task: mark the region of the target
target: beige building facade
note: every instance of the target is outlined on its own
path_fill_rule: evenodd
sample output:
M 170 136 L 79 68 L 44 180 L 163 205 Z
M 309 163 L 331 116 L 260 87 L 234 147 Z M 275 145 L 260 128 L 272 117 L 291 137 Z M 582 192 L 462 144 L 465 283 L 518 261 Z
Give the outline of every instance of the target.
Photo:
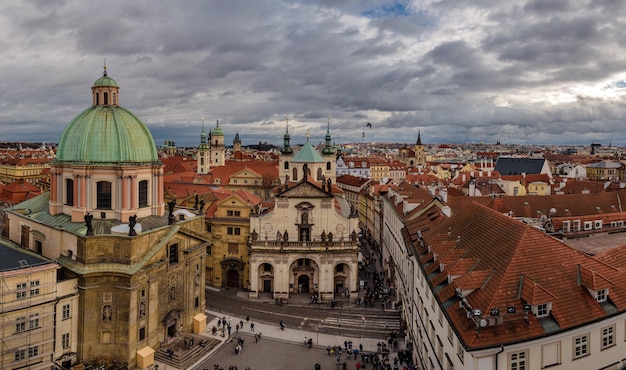
M 250 222 L 251 235 L 250 242 L 250 287 L 249 296 L 254 299 L 262 295 L 270 295 L 274 298 L 288 299 L 290 295 L 303 293 L 317 296 L 323 301 L 328 301 L 336 297 L 348 297 L 358 291 L 357 279 L 358 275 L 358 216 L 345 199 L 333 192 L 338 190 L 329 181 L 320 185 L 305 177 L 300 182 L 285 184 L 276 196 L 273 209 L 252 216 Z

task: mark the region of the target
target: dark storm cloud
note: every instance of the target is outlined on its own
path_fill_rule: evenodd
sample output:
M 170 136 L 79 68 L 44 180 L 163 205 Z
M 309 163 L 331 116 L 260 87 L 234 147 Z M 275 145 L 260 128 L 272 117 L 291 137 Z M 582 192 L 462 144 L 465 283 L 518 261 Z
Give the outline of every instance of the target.
M 287 116 L 294 142 L 303 141 L 308 130 L 313 142 L 323 141 L 329 116 L 334 141 L 343 142 L 367 140 L 413 142 L 420 128 L 424 142 L 501 142 L 581 143 L 608 138 L 620 127 L 620 114 L 624 111 L 623 86 L 618 82 L 626 79 L 624 26 L 625 2 L 612 0 L 566 1 L 481 1 L 459 0 L 454 2 L 349 0 L 335 1 L 186 1 L 181 3 L 148 0 L 96 2 L 54 1 L 5 2 L 0 7 L 0 46 L 6 52 L 0 62 L 0 135 L 6 140 L 56 141 L 67 123 L 91 103 L 91 83 L 100 76 L 105 57 L 110 75 L 121 85 L 120 102 L 148 124 L 158 144 L 166 138 L 180 145 L 198 145 L 202 116 L 206 117 L 206 127 L 213 127 L 217 119 L 230 141 L 236 132 L 245 140 L 281 143 Z M 371 122 L 373 129 L 365 128 L 364 123 Z

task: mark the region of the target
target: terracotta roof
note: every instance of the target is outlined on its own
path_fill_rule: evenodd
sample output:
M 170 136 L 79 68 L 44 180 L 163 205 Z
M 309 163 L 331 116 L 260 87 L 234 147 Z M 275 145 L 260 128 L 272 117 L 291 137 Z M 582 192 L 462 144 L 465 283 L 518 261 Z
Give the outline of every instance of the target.
M 448 267 L 454 268 L 454 274 L 444 265 L 443 271 L 436 270 L 429 276 L 430 282 L 437 281 L 447 285 L 447 280 L 439 278 L 439 274 L 454 276 L 465 269 L 469 271 L 454 279 L 449 285 L 438 288 L 436 295 L 440 304 L 450 300 L 456 302 L 455 289 L 474 290 L 464 298 L 469 306 L 488 313 L 491 308 L 498 308 L 504 313 L 507 307 L 516 307 L 517 314 L 502 317 L 502 323 L 477 329 L 476 322 L 468 318 L 465 311 L 456 304 L 445 304 L 446 313 L 467 348 L 474 349 L 522 341 L 550 334 L 541 325 L 540 320 L 552 320 L 559 328 L 564 330 L 601 319 L 609 315 L 581 283 L 579 277 L 579 267 L 594 272 L 589 274 L 589 285 L 597 288 L 608 282 L 615 283 L 610 288 L 609 300 L 619 313 L 626 311 L 626 278 L 618 269 L 578 251 L 528 225 L 474 202 L 455 212 L 452 217 L 445 219 L 422 233 L 424 245 L 429 247 L 430 251 L 416 244 L 416 250 L 420 250 L 419 261 L 427 265 L 434 263 L 436 256 L 456 256 L 460 261 L 456 264 L 445 257 Z M 523 304 L 540 304 L 552 302 L 552 310 L 549 318 L 541 319 L 523 311 Z M 528 315 L 528 320 L 516 320 Z
M 31 199 L 41 194 L 41 190 L 36 186 L 32 184 L 27 181 L 20 179 L 2 187 L 0 194 L 0 202 L 7 204 L 17 204 L 29 199 Z

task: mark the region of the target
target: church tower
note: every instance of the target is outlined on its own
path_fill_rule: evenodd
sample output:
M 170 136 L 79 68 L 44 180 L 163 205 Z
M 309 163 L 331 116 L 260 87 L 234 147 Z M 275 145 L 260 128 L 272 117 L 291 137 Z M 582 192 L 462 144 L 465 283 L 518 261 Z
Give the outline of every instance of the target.
M 290 172 L 291 170 L 291 160 L 293 157 L 293 150 L 290 145 L 290 136 L 288 130 L 288 118 L 286 118 L 286 130 L 284 136 L 284 144 L 281 150 L 281 154 L 279 158 L 279 177 L 280 181 L 284 184 L 289 176 L 291 176 Z
M 238 133 L 236 133 L 236 135 L 233 141 L 233 152 L 237 152 L 241 151 L 241 141 Z
M 336 160 L 335 151 L 331 144 L 332 138 L 329 131 L 330 122 L 328 117 L 327 124 L 327 131 L 325 137 L 325 145 L 322 151 L 322 156 L 325 161 L 325 167 L 323 171 L 325 179 L 333 179 L 333 182 L 336 177 Z
M 420 130 L 418 130 L 418 134 L 417 141 L 414 148 L 416 161 L 415 162 L 416 165 L 422 167 L 426 165 L 426 159 L 424 146 L 422 143 L 421 138 L 421 134 Z
M 219 126 L 219 121 L 217 121 L 216 127 L 211 131 L 210 154 L 210 168 L 221 166 L 225 166 L 225 153 L 224 138 L 224 134 L 223 130 Z
M 197 150 L 197 174 L 204 174 L 208 173 L 209 168 L 210 164 L 210 150 L 209 146 L 207 142 L 207 138 L 206 134 L 204 130 L 204 117 L 202 117 L 202 129 L 200 143 Z

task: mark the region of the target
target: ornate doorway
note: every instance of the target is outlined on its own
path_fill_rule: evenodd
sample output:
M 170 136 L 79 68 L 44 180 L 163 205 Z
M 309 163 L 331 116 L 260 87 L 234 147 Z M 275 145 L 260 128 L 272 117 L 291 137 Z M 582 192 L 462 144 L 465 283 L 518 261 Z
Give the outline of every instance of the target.
M 310 282 L 309 276 L 305 274 L 303 274 L 298 277 L 298 292 L 303 292 L 308 293 L 310 290 L 309 286 Z
M 227 279 L 226 286 L 229 287 L 238 288 L 239 286 L 239 273 L 236 269 L 231 269 L 227 271 Z

